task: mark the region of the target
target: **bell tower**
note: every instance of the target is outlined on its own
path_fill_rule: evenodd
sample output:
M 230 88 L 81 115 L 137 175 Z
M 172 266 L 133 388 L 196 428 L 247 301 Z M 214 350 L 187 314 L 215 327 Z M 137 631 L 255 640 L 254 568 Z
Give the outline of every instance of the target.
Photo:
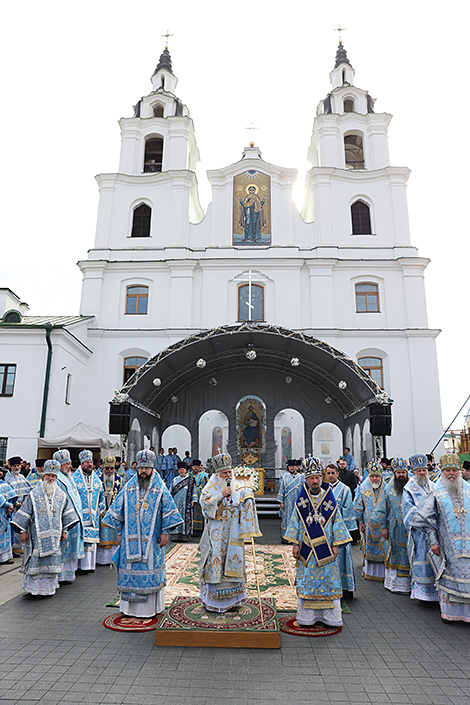
M 369 244 L 410 245 L 407 207 L 405 190 L 409 172 L 407 168 L 390 166 L 388 143 L 388 127 L 392 116 L 387 113 L 376 113 L 374 107 L 375 101 L 368 92 L 354 84 L 355 73 L 341 40 L 336 53 L 334 68 L 330 73 L 331 91 L 318 105 L 308 156 L 312 166 L 307 178 L 306 198 L 302 210 L 303 217 L 308 221 L 316 220 L 316 244 L 352 244 L 351 236 L 366 236 Z M 354 220 L 354 209 L 364 211 L 364 219 Z

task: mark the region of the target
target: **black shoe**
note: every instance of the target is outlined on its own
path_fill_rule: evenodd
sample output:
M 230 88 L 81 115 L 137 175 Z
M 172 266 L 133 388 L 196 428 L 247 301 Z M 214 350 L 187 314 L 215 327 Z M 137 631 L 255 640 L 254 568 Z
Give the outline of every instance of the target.
M 351 600 L 355 598 L 354 597 L 353 591 L 345 590 L 343 590 L 343 599 L 347 600 Z
M 10 560 L 5 561 L 1 563 L 0 562 L 0 567 L 4 565 L 10 565 L 14 564 L 14 560 L 12 559 L 8 559 Z
M 13 558 L 20 558 L 21 556 L 22 555 L 15 552 L 12 553 Z

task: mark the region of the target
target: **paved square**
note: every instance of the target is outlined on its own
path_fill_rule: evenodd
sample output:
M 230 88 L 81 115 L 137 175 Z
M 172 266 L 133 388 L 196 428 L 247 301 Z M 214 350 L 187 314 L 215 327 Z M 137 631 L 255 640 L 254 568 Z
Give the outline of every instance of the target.
M 357 596 L 350 604 L 352 613 L 344 615 L 343 631 L 336 636 L 311 639 L 281 634 L 281 650 L 270 650 L 155 647 L 155 632 L 136 633 L 109 631 L 102 626 L 103 619 L 115 610 L 105 605 L 116 593 L 116 572 L 99 565 L 94 574 L 78 574 L 74 584 L 62 586 L 53 598 L 29 601 L 20 593 L 19 561 L 0 570 L 1 598 L 0 614 L 1 634 L 0 705 L 55 705 L 59 703 L 77 703 L 129 705 L 321 705 L 355 705 L 384 703 L 421 705 L 468 705 L 470 701 L 470 681 L 467 674 L 470 649 L 470 624 L 443 625 L 438 607 L 422 607 L 405 596 L 390 594 L 380 583 L 364 581 L 360 574 L 361 556 L 358 546 L 353 548 L 358 584 Z M 275 543 L 280 539 L 277 520 L 261 519 L 262 542 Z

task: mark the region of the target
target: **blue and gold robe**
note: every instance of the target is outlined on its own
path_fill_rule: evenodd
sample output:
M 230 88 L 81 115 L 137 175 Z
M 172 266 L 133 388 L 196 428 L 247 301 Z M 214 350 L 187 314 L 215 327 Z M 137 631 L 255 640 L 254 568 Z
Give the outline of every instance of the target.
M 397 571 L 397 577 L 409 577 L 410 568 L 407 549 L 408 533 L 403 521 L 402 508 L 402 500 L 403 494 L 396 491 L 393 479 L 385 488 L 381 498 L 372 514 L 371 521 L 378 524 L 381 530 L 388 529 L 388 539 L 381 539 L 385 555 L 384 563 L 386 567 Z
M 209 477 L 208 473 L 203 469 L 194 476 L 196 485 L 197 497 L 197 501 L 193 508 L 193 535 L 201 535 L 204 528 L 204 519 L 200 504 L 200 500 L 203 488 L 207 484 Z
M 427 555 L 430 548 L 426 532 L 412 525 L 417 511 L 434 491 L 434 482 L 429 482 L 428 486 L 419 485 L 413 475 L 405 486 L 403 491 L 402 508 L 403 520 L 408 533 L 408 539 L 407 546 L 410 565 L 412 584 L 420 584 L 423 590 L 430 595 L 436 595 L 436 590 L 434 586 L 435 577 L 431 566 L 427 559 Z
M 339 510 L 331 487 L 322 487 L 318 496 L 309 494 L 306 482 L 297 498 L 295 510 L 292 515 L 284 539 L 301 547 L 301 557 L 297 561 L 296 586 L 297 596 L 303 600 L 303 607 L 307 609 L 333 609 L 333 600 L 342 598 L 342 588 L 338 562 L 333 555 L 332 548 L 352 541 Z M 310 506 L 302 500 L 312 503 L 319 501 L 319 508 L 324 520 L 323 524 L 309 524 L 307 518 Z M 308 532 L 313 528 L 320 535 L 312 539 Z
M 12 557 L 11 527 L 10 520 L 10 505 L 15 503 L 18 495 L 14 489 L 3 480 L 0 480 L 0 556 L 1 562 L 8 560 Z
M 172 528 L 182 523 L 182 519 L 170 494 L 158 473 L 154 471 L 145 500 L 145 491 L 139 490 L 136 476 L 127 482 L 103 518 L 103 523 L 117 530 L 121 537 L 121 542 L 118 554 L 113 557 L 118 569 L 118 588 L 122 599 L 131 602 L 145 602 L 148 594 L 159 592 L 166 582 L 165 559 L 165 551 L 158 544 L 160 534 L 169 532 Z
M 105 499 L 103 485 L 97 473 L 93 470 L 91 474 L 91 492 L 87 493 L 87 486 L 85 476 L 80 466 L 75 472 L 73 478 L 81 499 L 84 534 L 84 540 L 85 544 L 98 544 L 100 540 L 100 517 L 106 510 Z
M 452 499 L 440 480 L 436 481 L 434 491 L 416 511 L 411 526 L 426 531 L 429 545 L 440 544 L 440 557 L 428 554 L 434 567 L 435 583 L 439 591 L 446 594 L 447 598 L 452 602 L 470 603 L 470 486 L 464 481 L 459 495 Z
M 354 512 L 357 520 L 365 524 L 365 531 L 361 537 L 361 547 L 364 560 L 374 563 L 384 563 L 385 557 L 383 546 L 381 542 L 381 533 L 379 524 L 372 520 L 373 513 L 383 494 L 386 484 L 382 481 L 380 487 L 376 490 L 373 489 L 368 476 L 357 489 L 353 503 Z
M 339 480 L 332 488 L 345 525 L 349 532 L 357 530 L 357 522 L 354 514 L 352 493 L 350 488 Z M 338 562 L 340 572 L 342 589 L 351 592 L 356 591 L 356 581 L 354 568 L 351 543 L 339 545 Z
M 122 477 L 115 471 L 112 477 L 112 481 L 108 483 L 103 472 L 99 472 L 99 477 L 103 484 L 103 488 L 105 500 L 105 509 L 100 516 L 100 537 L 99 548 L 104 549 L 118 545 L 119 541 L 116 529 L 108 527 L 102 523 L 102 518 L 111 505 L 114 500 L 117 496 L 125 483 Z
M 35 468 L 31 470 L 27 476 L 27 480 L 31 485 L 33 487 L 40 482 L 43 478 L 41 475 L 39 475 L 36 468 Z
M 284 536 L 287 530 L 293 511 L 295 511 L 295 502 L 304 480 L 304 476 L 296 473 L 291 474 L 288 470 L 281 475 L 279 482 L 279 489 L 277 497 L 277 501 L 284 504 L 284 509 L 280 509 L 281 525 L 281 536 Z
M 202 491 L 201 500 L 201 507 L 206 524 L 199 546 L 201 555 L 199 576 L 201 585 L 210 584 L 215 586 L 213 599 L 218 600 L 230 599 L 242 592 L 246 576 L 244 540 L 262 536 L 259 528 L 253 491 L 251 488 L 233 489 L 231 499 L 224 498 L 217 483 L 217 475 L 213 475 Z
M 174 478 L 171 489 L 171 494 L 175 502 L 177 508 L 184 521 L 182 525 L 174 528 L 170 533 L 175 534 L 183 533 L 186 537 L 191 537 L 193 525 L 193 503 L 197 503 L 197 491 L 194 477 L 190 473 L 186 473 L 183 477 L 179 475 Z
M 60 471 L 57 478 L 57 486 L 64 491 L 73 508 L 79 519 L 78 523 L 68 531 L 66 541 L 61 545 L 62 555 L 62 562 L 65 563 L 77 559 L 82 559 L 84 556 L 84 532 L 81 499 L 72 475 L 68 476 Z
M 29 494 L 22 505 L 15 514 L 12 524 L 16 532 L 27 532 L 28 538 L 24 546 L 23 560 L 20 572 L 34 577 L 57 575 L 61 572 L 62 558 L 60 535 L 74 526 L 79 520 L 65 493 L 57 485 L 53 496 L 50 501 L 45 497 L 42 485 L 38 483 Z

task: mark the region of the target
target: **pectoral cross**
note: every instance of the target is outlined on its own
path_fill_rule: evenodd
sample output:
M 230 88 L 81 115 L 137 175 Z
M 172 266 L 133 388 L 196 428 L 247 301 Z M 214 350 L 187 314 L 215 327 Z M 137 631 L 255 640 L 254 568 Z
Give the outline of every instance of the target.
M 331 500 L 330 500 L 326 503 L 324 503 L 324 509 L 327 511 L 331 511 L 334 509 L 334 505 L 333 505 Z
M 307 500 L 303 497 L 299 500 L 298 504 L 303 508 L 305 508 L 308 504 L 308 500 Z

